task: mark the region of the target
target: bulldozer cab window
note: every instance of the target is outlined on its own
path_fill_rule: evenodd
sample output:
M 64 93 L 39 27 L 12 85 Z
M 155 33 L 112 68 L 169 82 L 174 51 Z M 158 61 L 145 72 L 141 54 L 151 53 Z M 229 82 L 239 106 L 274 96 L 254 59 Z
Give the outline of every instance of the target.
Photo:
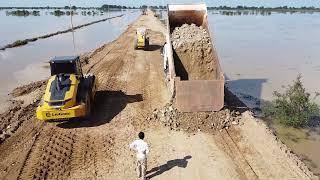
M 77 73 L 76 68 L 76 64 L 74 63 L 50 63 L 51 69 L 51 75 L 64 74 L 75 74 Z

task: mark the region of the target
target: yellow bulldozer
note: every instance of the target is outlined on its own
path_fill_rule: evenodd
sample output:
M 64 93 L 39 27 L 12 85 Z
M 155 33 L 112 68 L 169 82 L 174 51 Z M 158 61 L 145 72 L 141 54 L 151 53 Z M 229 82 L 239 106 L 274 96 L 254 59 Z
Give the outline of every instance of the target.
M 142 49 L 147 50 L 149 46 L 149 39 L 147 31 L 148 30 L 144 27 L 139 27 L 138 29 L 137 27 L 136 33 L 136 37 L 134 45 L 134 49 Z
M 73 118 L 77 118 L 90 117 L 92 110 L 92 106 L 94 99 L 96 88 L 96 79 L 94 75 L 90 74 L 83 75 L 79 56 L 63 56 L 61 57 L 55 57 L 49 61 L 51 70 L 51 76 L 48 81 L 44 95 L 42 101 L 38 107 L 37 106 L 36 115 L 39 120 L 47 121 L 54 120 L 67 120 Z

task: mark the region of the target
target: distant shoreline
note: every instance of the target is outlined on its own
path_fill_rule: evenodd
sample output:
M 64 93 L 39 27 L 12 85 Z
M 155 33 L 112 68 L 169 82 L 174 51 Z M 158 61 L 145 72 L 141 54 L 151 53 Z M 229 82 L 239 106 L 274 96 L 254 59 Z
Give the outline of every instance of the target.
M 308 6 L 297 7 L 281 6 L 276 7 L 252 6 L 208 6 L 208 10 L 255 10 L 276 11 L 320 11 L 320 7 Z M 0 10 L 7 9 L 58 9 L 75 9 L 73 10 L 80 9 L 84 10 L 97 9 L 143 9 L 148 7 L 154 9 L 165 9 L 168 7 L 163 5 L 155 6 L 148 6 L 144 5 L 139 7 L 130 6 L 114 5 L 108 5 L 106 4 L 100 7 L 84 7 L 70 6 L 72 7 L 67 6 L 61 7 L 57 6 L 57 7 L 52 6 L 40 7 L 0 7 Z

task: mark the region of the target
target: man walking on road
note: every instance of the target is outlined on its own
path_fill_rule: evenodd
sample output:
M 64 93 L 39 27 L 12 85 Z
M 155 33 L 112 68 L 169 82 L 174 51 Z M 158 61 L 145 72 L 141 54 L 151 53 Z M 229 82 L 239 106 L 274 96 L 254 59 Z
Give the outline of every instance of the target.
M 148 144 L 144 141 L 143 142 L 144 137 L 144 133 L 142 132 L 141 131 L 138 135 L 139 139 L 136 140 L 132 142 L 129 146 L 132 150 L 136 151 L 137 162 L 136 166 L 137 164 L 136 170 L 139 178 L 143 179 L 141 180 L 146 180 L 147 162 L 147 155 L 149 152 Z

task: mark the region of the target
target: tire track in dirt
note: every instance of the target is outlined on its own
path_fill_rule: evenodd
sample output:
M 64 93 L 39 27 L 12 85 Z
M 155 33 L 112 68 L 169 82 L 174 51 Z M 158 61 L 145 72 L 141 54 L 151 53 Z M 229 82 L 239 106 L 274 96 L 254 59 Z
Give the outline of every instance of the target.
M 83 134 L 83 130 L 72 132 L 72 130 L 64 129 L 55 126 L 61 123 L 56 123 L 44 132 L 40 134 L 40 138 L 46 138 L 50 136 L 48 141 L 43 140 L 35 145 L 34 149 L 31 153 L 31 158 L 27 160 L 26 165 L 23 169 L 21 175 L 21 179 L 29 178 L 34 179 L 64 179 L 69 177 L 71 168 L 76 167 L 80 167 L 85 175 L 84 177 L 96 177 L 98 173 L 97 166 L 96 167 L 98 153 L 97 149 L 101 150 L 101 146 L 95 142 L 102 139 L 95 136 L 95 132 Z M 124 84 L 117 80 L 117 74 L 122 71 L 124 65 L 123 58 L 124 58 L 123 54 L 115 53 L 114 59 L 104 62 L 103 66 L 107 68 L 106 72 L 110 72 L 107 77 L 103 76 L 109 82 L 106 87 L 101 86 L 98 88 L 105 90 L 111 90 L 119 88 Z M 83 121 L 75 120 L 75 122 L 70 121 L 67 126 L 60 126 L 63 127 L 79 127 L 86 126 L 89 122 L 90 126 L 94 126 L 98 122 L 92 119 L 87 121 Z M 67 144 L 62 143 L 68 140 L 68 136 L 64 134 L 66 132 L 72 133 L 75 137 Z M 105 113 L 99 114 L 99 108 L 97 113 L 100 118 L 106 117 Z M 105 112 L 112 112 L 113 107 L 109 106 L 110 110 Z M 74 145 L 75 147 L 81 151 L 74 150 Z M 82 177 L 80 173 L 76 176 Z M 99 62 L 103 60 L 104 59 L 100 59 Z M 105 110 L 103 108 L 100 112 Z M 103 159 L 103 156 L 99 158 Z M 71 147 L 67 146 L 71 145 Z
M 31 118 L 22 122 L 21 127 L 0 146 L 0 158 L 4 158 L 0 163 L 0 169 L 4 175 L 0 174 L 0 178 L 9 179 L 20 179 L 129 179 L 135 178 L 134 167 L 135 154 L 129 152 L 128 143 L 136 137 L 137 133 L 142 130 L 146 132 L 147 142 L 150 138 L 151 151 L 150 160 L 153 170 L 165 167 L 167 172 L 155 172 L 154 179 L 208 179 L 221 177 L 217 179 L 256 179 L 266 177 L 281 177 L 289 179 L 293 177 L 304 177 L 299 171 L 294 164 L 288 161 L 278 150 L 276 145 L 272 150 L 264 148 L 269 146 L 264 144 L 264 140 L 259 137 L 260 142 L 255 142 L 253 137 L 257 134 L 254 130 L 247 132 L 247 139 L 253 142 L 238 141 L 239 134 L 235 134 L 231 129 L 225 130 L 213 136 L 201 133 L 192 135 L 181 132 L 173 132 L 161 126 L 158 122 L 146 120 L 146 114 L 151 113 L 153 109 L 163 107 L 169 100 L 169 94 L 165 85 L 162 69 L 162 58 L 157 50 L 165 39 L 157 31 L 161 31 L 160 25 L 153 16 L 141 16 L 139 20 L 134 23 L 117 39 L 93 52 L 84 67 L 84 72 L 92 72 L 99 78 L 98 90 L 92 118 L 85 120 L 76 119 L 71 121 L 47 124 L 41 123 L 33 118 L 35 108 L 31 108 L 27 117 L 32 114 Z M 150 33 L 152 44 L 154 49 L 149 51 L 133 51 L 133 44 L 135 28 L 145 25 L 154 30 Z M 253 127 L 250 123 L 241 133 Z M 192 155 L 191 159 L 185 159 L 188 155 Z M 179 163 L 185 164 L 182 169 Z M 275 151 L 278 156 L 274 156 Z
M 216 140 L 218 146 L 232 159 L 233 159 L 234 163 L 237 167 L 236 171 L 238 172 L 242 179 L 259 179 L 255 172 L 247 161 L 242 153 L 239 149 L 227 130 L 224 129 L 215 136 L 214 137 L 215 141 Z
M 71 131 L 62 131 L 56 128 L 46 126 L 46 128 L 40 133 L 39 137 L 39 141 L 36 142 L 33 149 L 31 151 L 30 156 L 27 160 L 20 176 L 19 179 L 65 179 L 68 177 L 70 169 L 70 162 L 71 156 L 73 152 L 73 144 L 75 143 L 76 135 Z
M 92 178 L 97 176 L 97 147 L 96 143 L 99 143 L 88 134 L 83 134 L 81 138 L 79 138 L 77 143 L 76 143 L 74 147 L 75 151 L 72 160 L 71 166 L 73 171 L 77 171 L 76 172 L 76 176 L 80 179 L 88 179 L 88 178 L 92 179 Z M 73 172 L 73 177 L 74 175 L 75 177 L 74 172 Z
M 127 59 L 133 59 L 130 53 L 131 43 L 134 40 L 126 33 L 130 33 L 130 28 L 120 38 L 114 41 L 109 52 L 105 54 L 98 53 L 91 57 L 92 59 L 89 65 L 93 63 L 97 66 L 90 68 L 90 71 L 96 74 L 99 82 L 98 87 L 98 91 L 96 95 L 95 110 L 92 118 L 80 124 L 81 129 L 77 129 L 78 139 L 79 140 L 75 145 L 75 152 L 72 161 L 72 169 L 70 179 L 91 179 L 107 177 L 107 175 L 112 168 L 117 154 L 114 142 L 115 136 L 118 136 L 114 132 L 119 125 L 121 129 L 121 125 L 114 123 L 128 118 L 127 114 L 121 110 L 125 108 L 127 101 L 126 88 L 127 84 L 126 80 L 118 77 L 124 74 L 129 74 L 131 69 Z M 85 128 L 88 127 L 93 127 L 96 126 L 95 128 Z M 127 38 L 123 38 L 124 35 Z
M 30 148 L 27 152 L 26 156 L 25 156 L 23 161 L 22 164 L 22 165 L 19 171 L 18 178 L 16 179 L 20 179 L 20 177 L 22 173 L 23 169 L 26 165 L 26 164 L 30 157 L 30 155 L 33 149 L 35 144 L 38 140 L 39 135 L 43 128 L 42 127 L 38 133 L 37 132 L 31 144 Z
M 20 176 L 21 172 L 30 156 L 32 150 L 34 146 L 38 140 L 42 129 L 45 125 L 39 122 L 35 122 L 33 118 L 27 120 L 22 122 L 21 125 L 14 134 L 3 143 L 0 147 L 0 160 L 1 158 L 0 165 L 0 179 L 16 179 Z M 33 111 L 29 111 L 28 114 L 34 113 Z
M 163 91 L 168 91 L 164 85 L 164 80 L 161 74 L 156 73 L 156 76 L 152 70 L 159 69 L 158 62 L 162 61 L 159 51 L 155 49 L 147 51 L 141 50 L 137 50 L 133 51 L 133 38 L 130 53 L 126 59 L 125 64 L 127 71 L 123 71 L 123 76 L 119 77 L 126 82 L 126 86 L 124 88 L 127 95 L 132 94 L 138 94 L 142 96 L 142 101 L 132 103 L 123 110 L 115 121 L 120 122 L 115 126 L 120 128 L 115 129 L 117 134 L 115 136 L 116 141 L 114 146 L 117 150 L 116 155 L 117 161 L 115 161 L 112 170 L 113 174 L 109 174 L 110 179 L 128 179 L 128 177 L 134 177 L 134 162 L 134 155 L 130 153 L 128 148 L 126 148 L 132 137 L 136 137 L 136 133 L 142 130 L 146 130 L 150 125 L 146 118 L 148 114 L 152 112 L 152 103 L 154 103 L 161 106 L 163 102 L 167 100 L 161 95 L 160 97 L 158 92 Z M 163 42 L 164 38 L 156 36 L 157 32 L 151 31 L 149 34 L 150 39 L 154 40 L 157 39 L 156 42 L 160 44 L 156 47 L 160 47 L 161 41 Z M 142 20 L 133 24 L 133 28 L 141 26 L 141 23 L 144 18 L 142 16 Z M 155 46 L 154 41 L 151 44 Z M 130 58 L 132 53 L 133 58 Z

